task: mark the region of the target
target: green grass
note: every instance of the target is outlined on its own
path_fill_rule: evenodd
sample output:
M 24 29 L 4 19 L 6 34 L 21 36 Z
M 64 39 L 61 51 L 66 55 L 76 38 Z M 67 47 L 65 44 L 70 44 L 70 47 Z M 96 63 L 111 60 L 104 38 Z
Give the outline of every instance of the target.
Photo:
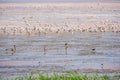
M 119 77 L 117 77 L 110 79 L 110 77 L 106 75 L 102 76 L 94 75 L 89 76 L 91 75 L 84 75 L 76 73 L 72 73 L 60 74 L 55 73 L 51 75 L 40 73 L 36 76 L 31 75 L 27 75 L 22 77 L 18 77 L 12 80 L 119 80 Z

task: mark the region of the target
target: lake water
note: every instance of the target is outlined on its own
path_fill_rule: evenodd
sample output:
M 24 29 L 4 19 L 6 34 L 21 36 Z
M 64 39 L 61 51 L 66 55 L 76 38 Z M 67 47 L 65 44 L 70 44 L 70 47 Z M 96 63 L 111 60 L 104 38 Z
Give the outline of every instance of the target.
M 0 38 L 0 77 L 2 78 L 8 76 L 8 77 L 16 75 L 18 76 L 19 75 L 22 73 L 31 73 L 31 72 L 35 73 L 41 71 L 49 72 L 53 72 L 57 71 L 60 72 L 70 70 L 74 70 L 82 72 L 100 72 L 104 70 L 106 72 L 119 72 L 120 70 L 120 33 L 113 33 L 107 32 L 109 33 L 86 33 L 66 34 L 62 34 L 45 35 L 37 36 L 18 36 L 20 35 L 15 36 L 1 35 Z M 16 51 L 14 52 L 11 50 L 14 49 L 14 44 L 16 48 Z M 68 47 L 66 51 L 65 47 L 65 43 L 69 44 L 66 46 Z M 67 51 L 67 56 L 66 54 Z

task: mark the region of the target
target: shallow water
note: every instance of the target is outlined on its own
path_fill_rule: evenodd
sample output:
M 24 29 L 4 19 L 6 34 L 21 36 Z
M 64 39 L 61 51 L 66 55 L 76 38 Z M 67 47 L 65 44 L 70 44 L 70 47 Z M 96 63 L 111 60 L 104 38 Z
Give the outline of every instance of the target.
M 8 77 L 16 75 L 20 75 L 20 73 L 28 73 L 40 71 L 50 71 L 52 72 L 57 71 L 76 70 L 84 72 L 87 71 L 102 71 L 103 69 L 107 71 L 119 72 L 120 70 L 120 34 L 118 33 L 78 33 L 74 34 L 69 34 L 57 35 L 55 34 L 51 35 L 31 36 L 18 36 L 20 35 L 14 36 L 1 35 L 0 38 L 0 76 L 1 78 L 6 76 L 7 75 Z M 16 45 L 16 49 L 15 53 L 12 51 L 11 50 L 13 47 L 13 45 Z M 67 55 L 66 56 L 65 43 L 68 43 Z M 102 67 L 101 63 L 102 65 L 103 63 L 103 68 Z M 94 51 L 91 49 L 95 49 Z M 45 47 L 45 52 L 44 50 Z M 13 56 L 12 54 L 13 52 Z

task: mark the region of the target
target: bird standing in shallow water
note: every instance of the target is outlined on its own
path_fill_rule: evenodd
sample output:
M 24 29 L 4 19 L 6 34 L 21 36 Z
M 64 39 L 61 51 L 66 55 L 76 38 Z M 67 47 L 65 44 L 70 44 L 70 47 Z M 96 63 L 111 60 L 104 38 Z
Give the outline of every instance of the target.
M 16 45 L 12 45 L 14 46 L 13 52 L 15 53 L 16 51 Z
M 95 50 L 97 49 L 93 48 L 92 51 L 93 54 L 95 54 Z
M 44 55 L 48 54 L 46 52 L 47 50 L 45 45 L 44 48 Z
M 11 54 L 13 55 L 14 50 L 15 49 L 11 48 L 12 53 Z
M 93 51 L 95 51 L 94 47 L 92 50 Z
M 67 56 L 68 52 L 67 54 L 68 43 L 65 43 L 65 53 Z

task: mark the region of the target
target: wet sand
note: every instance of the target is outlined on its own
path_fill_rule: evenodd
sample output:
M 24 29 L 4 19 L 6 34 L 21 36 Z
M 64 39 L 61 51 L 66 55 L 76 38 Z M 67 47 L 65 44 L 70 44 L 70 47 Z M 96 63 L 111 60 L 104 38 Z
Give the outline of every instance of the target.
M 0 78 L 6 78 L 7 75 L 9 79 L 9 77 L 23 75 L 27 73 L 38 73 L 39 71 L 48 72 L 63 72 L 71 70 L 80 72 L 88 72 L 93 73 L 91 72 L 108 73 L 115 73 L 115 74 L 120 72 L 120 17 L 120 7 L 119 3 L 107 3 L 109 2 L 101 3 L 84 3 L 30 3 L 0 3 Z

